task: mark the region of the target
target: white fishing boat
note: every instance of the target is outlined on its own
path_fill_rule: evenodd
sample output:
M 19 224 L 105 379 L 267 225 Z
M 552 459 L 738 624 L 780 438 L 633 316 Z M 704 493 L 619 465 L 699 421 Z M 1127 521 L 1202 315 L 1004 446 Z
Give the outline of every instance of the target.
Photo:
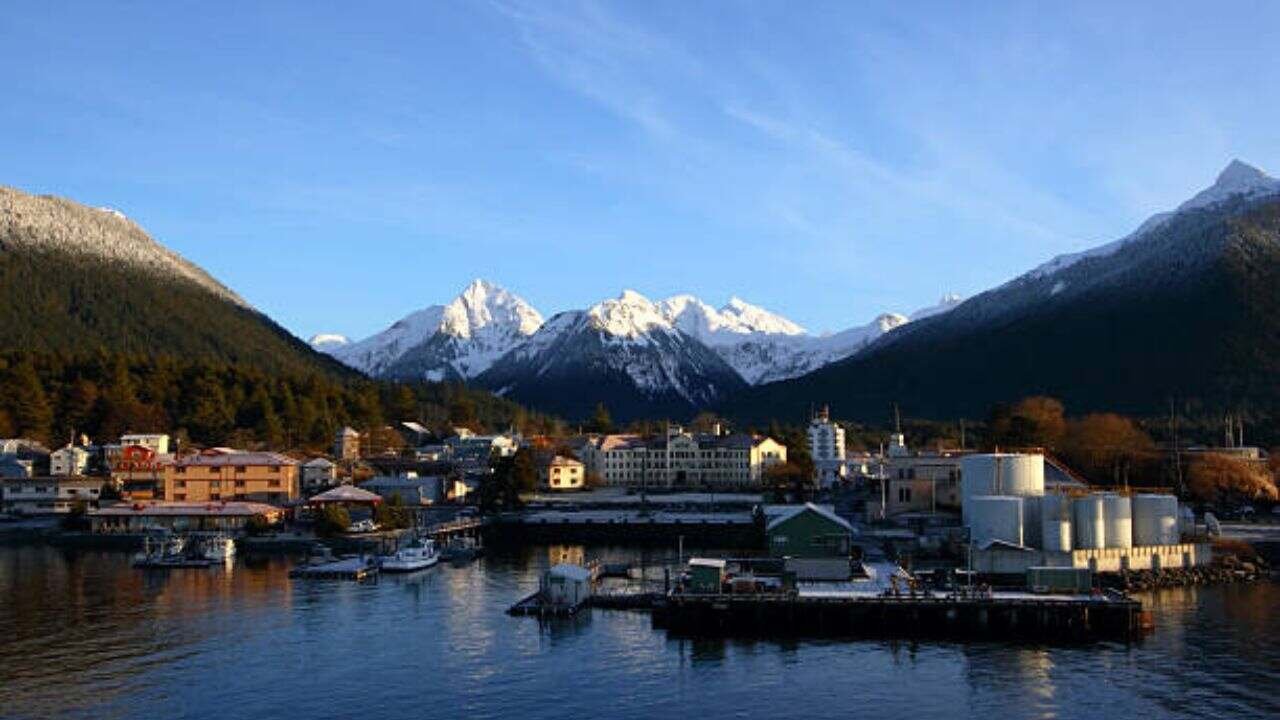
M 153 530 L 144 535 L 142 551 L 134 555 L 133 566 L 143 568 L 168 568 L 207 567 L 211 561 L 189 552 L 187 540 L 184 536 L 175 534 L 167 530 Z
M 380 569 L 385 572 L 411 572 L 428 568 L 435 565 L 439 560 L 439 555 L 434 541 L 430 539 L 416 538 L 399 548 L 392 554 L 379 557 L 378 562 Z

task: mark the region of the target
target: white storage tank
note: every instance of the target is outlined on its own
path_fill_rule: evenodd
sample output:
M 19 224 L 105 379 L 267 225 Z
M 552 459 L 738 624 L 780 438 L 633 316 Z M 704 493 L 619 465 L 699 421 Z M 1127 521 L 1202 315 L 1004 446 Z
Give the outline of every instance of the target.
M 1176 545 L 1180 541 L 1179 522 L 1179 511 L 1177 499 L 1173 495 L 1153 494 L 1138 494 L 1132 498 L 1133 526 L 1133 544 L 1139 546 Z
M 1129 497 L 1115 494 L 1105 494 L 1104 499 L 1104 509 L 1106 525 L 1105 538 L 1105 548 L 1132 548 L 1133 541 L 1132 505 Z
M 1073 523 L 1074 545 L 1075 549 L 1100 549 L 1105 547 L 1106 518 L 1104 496 L 1099 494 L 1093 494 L 1077 498 L 1073 504 Z
M 1048 552 L 1070 552 L 1073 547 L 1072 499 L 1062 495 L 1045 495 L 1040 500 L 1041 548 Z
M 964 523 L 968 526 L 970 514 L 968 499 L 979 496 L 1005 496 L 1038 497 L 1044 495 L 1044 457 L 1038 454 L 993 453 L 968 455 L 961 459 L 961 482 L 962 516 Z
M 1019 545 L 1023 545 L 1023 498 L 1011 496 L 975 496 L 970 498 L 971 510 L 970 537 L 975 546 L 981 546 L 993 540 L 1000 540 Z

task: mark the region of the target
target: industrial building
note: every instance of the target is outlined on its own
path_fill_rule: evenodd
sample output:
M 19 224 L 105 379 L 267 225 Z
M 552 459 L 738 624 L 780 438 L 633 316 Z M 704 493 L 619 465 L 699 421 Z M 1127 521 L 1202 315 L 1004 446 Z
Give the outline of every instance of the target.
M 1023 575 L 1031 567 L 1085 567 L 1096 573 L 1188 567 L 1209 564 L 1212 555 L 1208 545 L 1181 542 L 1180 512 L 1177 500 L 1171 495 L 1102 493 L 1046 491 L 1043 456 L 1035 454 L 1001 453 L 968 455 L 961 462 L 962 519 L 969 532 L 969 550 L 972 569 L 984 574 Z

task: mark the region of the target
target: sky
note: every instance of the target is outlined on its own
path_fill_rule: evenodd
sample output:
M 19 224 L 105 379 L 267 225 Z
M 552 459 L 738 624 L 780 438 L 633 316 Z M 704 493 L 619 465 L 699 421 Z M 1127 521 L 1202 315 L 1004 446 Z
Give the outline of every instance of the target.
M 553 2 L 32 2 L 13 0 L 0 15 L 0 60 L 6 69 L 0 112 L 0 184 L 118 209 L 299 336 L 332 331 L 363 338 L 417 308 L 449 300 L 475 277 L 491 279 L 527 299 L 544 314 L 584 307 L 630 287 L 654 299 L 690 292 L 717 306 L 736 295 L 821 332 L 866 323 L 882 311 L 910 312 L 948 293 L 975 295 L 1057 255 L 1106 243 L 1207 186 L 1232 158 L 1280 171 L 1280 3 L 1090 3 Z

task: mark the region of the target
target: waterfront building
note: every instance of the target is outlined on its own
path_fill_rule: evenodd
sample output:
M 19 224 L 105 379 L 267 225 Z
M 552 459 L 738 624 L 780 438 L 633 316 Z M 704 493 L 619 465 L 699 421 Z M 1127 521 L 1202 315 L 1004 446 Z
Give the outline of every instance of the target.
M 539 462 L 537 469 L 540 489 L 555 491 L 580 490 L 585 487 L 585 467 L 583 463 L 575 459 L 559 455 L 554 455 Z
M 232 532 L 244 530 L 253 517 L 257 516 L 274 525 L 283 518 L 284 510 L 271 505 L 253 502 L 154 502 L 119 504 L 91 511 L 88 515 L 92 531 L 96 533 L 138 533 L 161 528 L 179 531 L 217 531 Z
M 335 439 L 333 454 L 338 460 L 354 460 L 359 458 L 360 454 L 360 435 L 356 430 L 346 425 L 337 432 Z
M 334 485 L 337 481 L 337 469 L 336 464 L 324 457 L 316 457 L 302 464 L 300 468 L 301 485 L 304 491 L 312 491 Z
M 821 411 L 815 413 L 811 419 L 807 433 L 810 453 L 815 467 L 815 480 L 820 487 L 829 487 L 845 479 L 847 475 L 845 439 L 845 429 L 838 424 L 830 420 L 829 409 L 824 406 Z
M 854 530 L 850 523 L 827 507 L 807 503 L 803 505 L 792 506 L 774 516 L 766 522 L 766 539 L 770 556 L 785 559 L 785 569 L 799 580 L 810 581 L 845 581 L 852 573 L 850 558 Z
M 786 462 L 786 447 L 768 437 L 744 434 L 690 433 L 673 424 L 663 436 L 655 438 L 631 434 L 604 435 L 584 446 L 582 458 L 588 472 L 597 474 L 607 486 L 639 488 L 703 487 L 737 489 L 753 489 L 762 486 L 767 468 Z
M 84 447 L 68 444 L 50 454 L 50 475 L 57 477 L 70 477 L 83 475 L 87 472 L 91 456 L 89 451 Z
M 149 447 L 138 445 L 123 446 L 111 467 L 110 474 L 112 484 L 128 498 L 135 500 L 148 500 L 160 498 L 164 491 L 164 478 L 165 468 L 173 463 L 173 456 L 169 454 L 161 454 Z
M 177 502 L 230 501 L 250 501 L 280 504 L 297 499 L 300 495 L 298 462 L 288 457 L 274 452 L 247 452 L 221 448 L 213 448 L 197 454 L 177 457 L 163 467 L 164 499 Z
M 766 534 L 769 552 L 774 557 L 820 558 L 849 557 L 853 530 L 851 524 L 828 507 L 808 503 L 778 509 L 766 522 Z
M 83 502 L 87 508 L 97 508 L 103 483 L 101 479 L 93 478 L 57 476 L 10 479 L 0 480 L 0 508 L 5 512 L 26 515 L 47 515 L 68 513 L 78 503 Z

